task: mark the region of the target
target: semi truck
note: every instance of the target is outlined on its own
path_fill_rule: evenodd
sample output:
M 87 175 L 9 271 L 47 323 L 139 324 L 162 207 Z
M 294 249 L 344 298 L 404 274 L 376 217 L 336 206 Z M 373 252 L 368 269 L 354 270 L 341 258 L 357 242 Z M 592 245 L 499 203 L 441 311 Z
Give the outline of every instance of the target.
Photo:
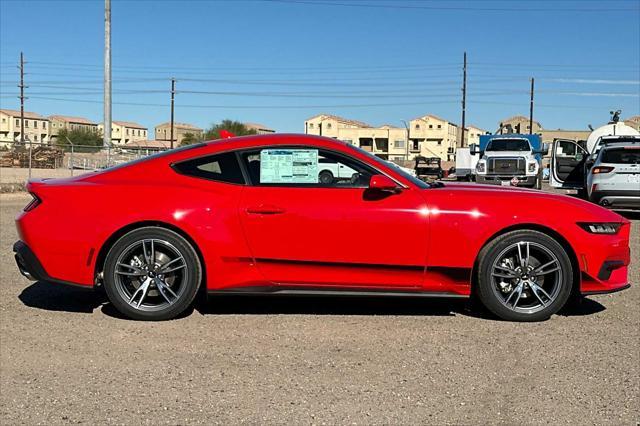
M 542 181 L 542 169 L 541 164 L 542 156 L 548 152 L 548 146 L 543 144 L 539 135 L 531 134 L 499 134 L 495 135 L 480 135 L 479 144 L 470 144 L 470 154 L 480 156 L 475 169 L 475 178 L 478 183 L 483 183 L 507 186 L 520 186 L 540 189 Z

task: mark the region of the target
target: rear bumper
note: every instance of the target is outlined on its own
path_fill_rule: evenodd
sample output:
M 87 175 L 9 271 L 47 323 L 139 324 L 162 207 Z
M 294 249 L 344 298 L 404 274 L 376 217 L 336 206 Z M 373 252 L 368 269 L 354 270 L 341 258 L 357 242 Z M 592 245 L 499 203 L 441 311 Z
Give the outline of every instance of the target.
M 640 191 L 626 190 L 628 191 L 593 191 L 590 196 L 590 201 L 606 207 L 619 208 L 631 208 L 640 209 Z
M 36 256 L 26 243 L 22 241 L 17 241 L 13 246 L 13 251 L 17 266 L 21 274 L 32 281 L 42 281 L 51 282 L 73 286 L 86 289 L 92 289 L 93 287 L 65 281 L 53 278 L 49 276 Z

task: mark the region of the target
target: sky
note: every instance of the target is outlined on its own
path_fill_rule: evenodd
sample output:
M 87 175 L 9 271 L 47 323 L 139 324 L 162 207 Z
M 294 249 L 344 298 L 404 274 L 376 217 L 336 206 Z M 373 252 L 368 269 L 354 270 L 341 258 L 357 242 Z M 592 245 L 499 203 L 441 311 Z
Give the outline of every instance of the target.
M 261 123 L 280 132 L 304 132 L 304 120 L 319 113 L 335 114 L 373 124 L 403 126 L 402 121 L 431 113 L 460 124 L 463 52 L 468 52 L 467 123 L 495 132 L 500 120 L 515 115 L 529 115 L 530 77 L 535 78 L 535 119 L 548 129 L 584 129 L 606 123 L 610 110 L 623 109 L 622 118 L 640 114 L 640 0 L 524 1 L 354 0 L 112 1 L 113 120 L 137 122 L 151 128 L 170 119 L 170 78 L 176 78 L 175 119 L 205 128 L 226 118 Z M 0 0 L 0 108 L 19 109 L 17 64 L 21 50 L 25 54 L 26 110 L 46 115 L 57 114 L 79 116 L 103 122 L 103 94 L 104 1 L 36 1 Z

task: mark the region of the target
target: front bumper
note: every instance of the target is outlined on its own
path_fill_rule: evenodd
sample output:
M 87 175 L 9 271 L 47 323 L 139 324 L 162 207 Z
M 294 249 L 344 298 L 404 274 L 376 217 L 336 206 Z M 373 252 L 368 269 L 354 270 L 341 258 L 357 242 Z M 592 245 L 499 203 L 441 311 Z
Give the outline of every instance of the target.
M 13 251 L 17 266 L 21 274 L 32 281 L 43 281 L 69 285 L 81 288 L 92 289 L 93 287 L 65 281 L 53 278 L 54 277 L 49 276 L 36 256 L 26 243 L 22 241 L 17 241 L 13 246 Z
M 501 185 L 503 182 L 510 181 L 515 178 L 519 180 L 516 186 L 535 186 L 537 176 L 532 176 L 518 175 L 514 176 L 498 175 L 486 175 L 476 174 L 476 180 L 478 183 L 489 184 Z

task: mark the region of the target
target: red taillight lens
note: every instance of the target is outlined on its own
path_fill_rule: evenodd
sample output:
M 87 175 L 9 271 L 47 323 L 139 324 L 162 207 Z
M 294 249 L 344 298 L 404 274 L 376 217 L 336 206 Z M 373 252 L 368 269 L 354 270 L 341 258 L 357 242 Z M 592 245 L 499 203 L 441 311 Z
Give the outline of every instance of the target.
M 608 173 L 614 170 L 614 167 L 604 166 L 597 166 L 592 169 L 592 174 L 601 174 Z
M 41 201 L 38 196 L 32 193 L 29 194 L 32 196 L 32 200 L 25 206 L 23 210 L 26 212 L 30 211 L 36 208 L 41 202 Z

